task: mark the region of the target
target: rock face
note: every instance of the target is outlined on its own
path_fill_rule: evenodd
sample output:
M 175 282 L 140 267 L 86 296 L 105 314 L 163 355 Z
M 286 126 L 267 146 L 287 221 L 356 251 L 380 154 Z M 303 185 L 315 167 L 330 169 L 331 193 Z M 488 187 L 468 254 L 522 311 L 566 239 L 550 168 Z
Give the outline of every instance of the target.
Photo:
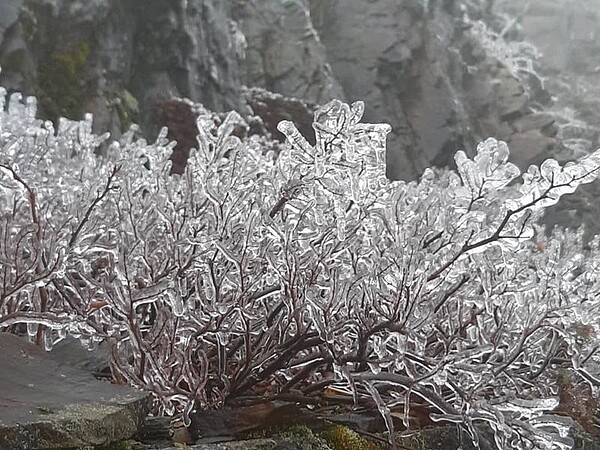
M 582 152 L 597 149 L 600 136 L 600 88 L 598 84 L 600 69 L 598 58 L 600 54 L 600 0 L 533 0 L 525 7 L 519 0 L 503 0 L 496 5 L 497 10 L 513 15 L 518 19 L 515 31 L 519 38 L 528 41 L 536 47 L 539 52 L 537 60 L 539 73 L 543 76 L 546 88 L 553 96 L 550 108 L 560 126 L 560 136 L 572 150 L 566 157 L 580 156 Z
M 317 104 L 324 104 L 335 98 L 345 100 L 345 94 L 338 80 L 338 75 L 333 73 L 319 33 L 314 27 L 308 0 L 295 0 L 276 2 L 263 0 L 255 1 L 234 1 L 232 13 L 246 39 L 247 47 L 245 58 L 241 63 L 242 81 L 247 87 L 260 87 L 288 97 L 293 97 Z
M 187 98 L 219 113 L 235 108 L 243 114 L 260 113 L 268 129 L 274 129 L 273 121 L 285 116 L 298 117 L 304 103 L 307 111 L 334 98 L 366 101 L 366 121 L 390 123 L 393 127 L 388 146 L 388 177 L 414 180 L 427 166 L 451 164 L 454 151 L 464 148 L 472 152 L 475 144 L 488 136 L 514 141 L 516 160 L 524 165 L 555 144 L 553 135 L 519 130 L 513 122 L 532 111 L 520 82 L 478 43 L 478 38 L 463 20 L 462 1 L 435 2 L 382 0 L 289 0 L 284 2 L 233 0 L 191 0 L 174 2 L 122 0 L 38 0 L 4 0 L 0 6 L 0 85 L 38 96 L 41 113 L 50 120 L 62 115 L 77 119 L 85 110 L 94 113 L 96 131 L 110 131 L 116 139 L 133 122 L 139 123 L 151 140 L 162 124 L 178 124 L 179 118 L 173 119 L 172 97 Z M 264 89 L 298 101 L 287 103 L 293 110 L 283 111 L 280 104 L 250 103 L 243 87 Z M 305 117 L 300 125 L 311 135 L 310 119 Z M 186 135 L 185 149 L 193 139 Z M 483 5 L 474 14 L 485 14 Z
M 135 434 L 150 407 L 149 395 L 133 389 L 96 380 L 90 373 L 59 363 L 41 349 L 14 335 L 0 333 L 0 352 L 2 359 L 0 366 L 0 449 L 46 449 L 101 445 L 128 438 Z
M 416 1 L 401 2 L 387 1 L 363 2 L 359 0 L 339 1 L 334 0 L 326 2 L 312 1 L 313 15 L 334 71 L 339 78 L 349 101 L 364 100 L 367 106 L 366 121 L 385 122 L 392 124 L 392 132 L 388 141 L 388 176 L 395 178 L 412 178 L 437 156 L 440 147 L 451 141 L 448 117 L 454 113 L 450 105 L 452 100 L 439 70 L 428 71 L 431 47 L 428 27 L 430 23 L 422 6 Z
M 600 56 L 600 0 L 533 0 L 525 4 L 518 0 L 498 0 L 494 7 L 498 12 L 507 13 L 516 18 L 515 24 L 511 32 L 517 40 L 523 39 L 534 45 L 539 52 L 536 62 L 536 69 L 544 80 L 545 88 L 551 95 L 550 101 L 545 105 L 546 112 L 537 119 L 525 123 L 532 131 L 522 130 L 529 141 L 544 145 L 536 130 L 545 130 L 550 117 L 554 122 L 553 127 L 562 146 L 549 151 L 547 155 L 564 163 L 577 158 L 600 147 L 600 68 L 598 56 Z M 551 226 L 557 224 L 564 226 L 577 227 L 585 223 L 587 238 L 600 233 L 600 204 L 597 200 L 600 192 L 600 184 L 596 182 L 580 187 L 576 193 L 565 198 L 546 213 L 546 221 Z
M 275 126 L 280 119 L 293 120 L 310 142 L 313 134 L 311 116 L 317 106 L 337 97 L 345 101 L 365 100 L 365 121 L 390 123 L 394 129 L 388 138 L 388 178 L 415 180 L 427 166 L 453 166 L 453 156 L 460 148 L 473 155 L 477 143 L 490 136 L 509 142 L 511 158 L 522 170 L 551 156 L 564 163 L 599 146 L 600 131 L 600 92 L 597 65 L 600 0 L 533 0 L 525 10 L 521 1 L 472 2 L 404 0 L 290 0 L 279 2 L 264 0 L 191 0 L 170 2 L 125 0 L 3 0 L 0 6 L 0 86 L 37 96 L 41 115 L 54 120 L 60 116 L 80 119 L 85 111 L 93 112 L 95 132 L 110 131 L 115 139 L 133 123 L 139 123 L 144 134 L 152 141 L 162 125 L 170 128 L 169 138 L 178 140 L 172 171 L 182 171 L 190 148 L 196 145 L 195 114 L 177 99 L 187 98 L 219 114 L 234 108 L 249 120 L 249 134 L 264 134 L 267 138 L 282 139 Z M 537 68 L 542 77 L 519 78 L 490 45 L 480 24 L 504 28 L 497 13 L 507 13 L 519 19 L 505 31 L 509 38 L 530 40 L 543 52 Z M 583 216 L 600 216 L 594 208 L 592 185 L 586 187 L 585 213 L 574 211 L 575 205 L 562 201 L 550 223 L 577 224 L 587 220 Z
M 0 35 L 2 34 L 18 20 L 19 16 L 19 12 L 22 5 L 22 0 L 12 1 L 2 2 L 0 5 Z
M 116 136 L 132 122 L 139 122 L 148 129 L 152 129 L 150 114 L 154 106 L 175 96 L 191 98 L 214 110 L 240 109 L 240 75 L 238 61 L 244 51 L 243 37 L 232 22 L 228 3 L 219 0 L 175 2 L 122 0 L 96 0 L 92 2 L 45 0 L 27 2 L 8 0 L 2 2 L 0 13 L 0 64 L 4 69 L 0 81 L 7 89 L 16 89 L 38 96 L 41 113 L 52 120 L 61 115 L 79 119 L 83 111 L 91 111 L 96 116 L 96 127 L 103 131 L 109 130 Z
M 314 0 L 312 12 L 334 72 L 339 79 L 349 100 L 364 99 L 367 105 L 367 117 L 370 121 L 391 123 L 393 129 L 389 140 L 388 161 L 388 176 L 392 178 L 413 178 L 431 165 L 451 165 L 454 153 L 461 148 L 472 153 L 477 142 L 490 136 L 509 141 L 518 131 L 514 122 L 532 111 L 522 83 L 501 63 L 482 46 L 479 36 L 464 19 L 465 14 L 459 1 L 432 2 L 410 1 L 377 0 L 366 3 L 359 0 L 333 0 L 326 2 Z M 544 135 L 540 143 L 519 135 L 513 138 L 514 161 L 524 167 L 556 144 L 553 137 Z M 483 5 L 480 10 L 470 12 L 475 16 L 486 13 Z

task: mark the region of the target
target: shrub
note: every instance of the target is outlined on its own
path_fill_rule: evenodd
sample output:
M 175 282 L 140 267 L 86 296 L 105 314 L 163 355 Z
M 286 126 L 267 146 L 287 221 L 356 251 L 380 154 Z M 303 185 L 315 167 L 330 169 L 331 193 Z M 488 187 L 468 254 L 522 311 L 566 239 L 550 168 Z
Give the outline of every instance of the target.
M 543 209 L 596 177 L 600 162 L 600 151 L 562 167 L 551 159 L 522 173 L 508 161 L 508 146 L 491 138 L 480 144 L 474 159 L 456 153 L 457 172 L 429 168 L 418 182 L 388 182 L 385 177 L 385 143 L 388 125 L 360 124 L 364 105 L 332 102 L 315 113 L 316 144 L 311 147 L 290 122 L 279 123 L 289 143 L 276 159 L 257 136 L 241 140 L 231 133 L 246 122 L 233 112 L 219 126 L 209 114 L 198 117 L 198 149 L 192 151 L 184 174 L 169 176 L 171 148 L 164 130 L 153 145 L 128 134 L 118 143 L 92 134 L 90 116 L 80 123 L 61 119 L 56 133 L 51 123 L 36 119 L 35 99 L 12 95 L 0 114 L 0 328 L 7 330 L 24 323 L 32 339 L 48 348 L 69 333 L 91 346 L 103 339 L 110 344 L 112 373 L 117 380 L 153 392 L 157 413 L 183 412 L 186 419 L 194 408 L 211 408 L 276 398 L 309 401 L 328 385 L 349 389 L 357 403 L 375 405 L 386 420 L 392 442 L 396 415 L 410 428 L 411 404 L 428 407 L 432 421 L 461 424 L 480 448 L 492 448 L 474 425 L 483 422 L 493 429 L 498 448 L 570 448 L 569 417 L 551 413 L 558 403 L 557 375 L 588 385 L 596 394 L 598 382 L 597 339 L 582 339 L 579 330 L 598 335 L 599 239 L 584 247 L 581 231 L 557 230 L 547 237 L 538 222 Z M 94 155 L 100 145 L 106 146 L 105 156 Z

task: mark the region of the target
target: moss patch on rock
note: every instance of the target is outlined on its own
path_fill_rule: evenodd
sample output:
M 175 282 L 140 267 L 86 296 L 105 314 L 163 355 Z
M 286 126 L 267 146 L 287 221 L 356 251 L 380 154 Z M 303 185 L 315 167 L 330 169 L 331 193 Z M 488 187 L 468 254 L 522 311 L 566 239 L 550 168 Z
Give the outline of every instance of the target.
M 275 433 L 263 432 L 261 437 L 271 436 L 277 443 L 271 450 L 382 450 L 381 446 L 363 437 L 358 433 L 347 427 L 342 425 L 333 425 L 322 431 L 313 431 L 310 427 L 302 425 L 297 425 Z
M 326 440 L 316 434 L 309 428 L 305 426 L 295 426 L 283 432 L 278 433 L 275 437 L 277 444 L 270 450 L 334 450 L 327 444 Z
M 368 440 L 355 431 L 345 426 L 340 425 L 336 425 L 318 435 L 324 439 L 332 450 L 381 450 L 380 446 Z
M 87 42 L 82 42 L 69 50 L 52 52 L 39 64 L 35 91 L 40 107 L 47 118 L 56 121 L 59 117 L 78 118 L 86 96 L 87 88 L 84 76 L 91 48 Z
M 105 96 L 108 101 L 111 108 L 114 108 L 119 118 L 120 126 L 120 130 L 123 132 L 127 132 L 131 125 L 137 122 L 139 118 L 139 104 L 137 99 L 128 90 L 124 89 L 118 92 L 106 92 Z

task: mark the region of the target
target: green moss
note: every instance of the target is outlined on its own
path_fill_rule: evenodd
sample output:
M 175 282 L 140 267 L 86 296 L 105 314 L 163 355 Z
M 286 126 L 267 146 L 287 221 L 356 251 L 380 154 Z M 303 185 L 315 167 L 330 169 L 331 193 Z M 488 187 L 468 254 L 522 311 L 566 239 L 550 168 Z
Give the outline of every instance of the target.
M 275 427 L 269 427 L 257 430 L 245 436 L 246 439 L 260 439 L 270 437 L 276 441 L 277 445 L 269 450 L 302 450 L 306 449 L 315 450 L 381 450 L 388 448 L 363 437 L 358 433 L 347 427 L 342 425 L 335 425 L 329 426 L 323 431 L 315 432 L 310 428 L 304 425 L 296 425 L 291 427 L 277 430 Z
M 104 93 L 112 108 L 114 108 L 118 115 L 121 127 L 121 131 L 124 132 L 128 130 L 132 124 L 136 122 L 139 114 L 139 107 L 137 99 L 128 91 L 125 89 L 117 93 L 111 92 Z
M 347 427 L 340 425 L 336 425 L 318 435 L 324 439 L 332 450 L 380 450 L 380 446 L 362 437 L 361 435 Z
M 77 118 L 86 96 L 86 85 L 84 77 L 90 51 L 89 43 L 83 42 L 70 51 L 53 52 L 44 60 L 40 62 L 37 76 L 36 95 L 40 105 L 47 118 L 55 120 L 59 117 Z
M 305 426 L 294 426 L 285 431 L 279 433 L 275 436 L 276 444 L 272 450 L 333 450 L 324 439 L 317 435 L 315 435 L 311 429 Z
M 36 16 L 34 12 L 36 7 L 39 2 L 30 0 L 25 2 L 25 6 L 21 13 L 20 20 L 24 36 L 27 41 L 33 42 L 37 32 L 37 20 Z

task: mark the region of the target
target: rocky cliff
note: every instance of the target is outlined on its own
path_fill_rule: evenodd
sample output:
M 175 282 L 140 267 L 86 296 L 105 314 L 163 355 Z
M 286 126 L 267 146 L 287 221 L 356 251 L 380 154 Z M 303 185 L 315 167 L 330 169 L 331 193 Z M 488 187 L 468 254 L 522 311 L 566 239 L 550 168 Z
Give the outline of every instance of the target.
M 94 113 L 96 128 L 117 135 L 132 122 L 140 122 L 146 129 L 152 129 L 153 114 L 160 103 L 175 96 L 191 98 L 215 110 L 240 109 L 240 70 L 238 62 L 243 52 L 243 46 L 238 37 L 228 3 L 220 1 L 177 1 L 97 0 L 84 2 L 67 0 L 6 0 L 0 6 L 0 60 L 3 70 L 1 82 L 8 89 L 22 90 L 38 97 L 42 114 L 51 119 L 61 116 L 79 118 L 84 110 Z
M 218 112 L 235 109 L 247 115 L 258 112 L 274 119 L 299 116 L 285 111 L 290 97 L 307 105 L 306 113 L 331 99 L 366 100 L 367 120 L 390 123 L 394 130 L 389 140 L 388 175 L 392 178 L 415 179 L 426 166 L 449 164 L 455 151 L 464 147 L 471 152 L 477 142 L 488 135 L 511 141 L 515 162 L 525 165 L 556 145 L 552 120 L 535 114 L 521 81 L 481 44 L 471 22 L 489 13 L 487 6 L 466 6 L 460 1 L 330 0 L 290 0 L 278 2 L 263 0 L 182 0 L 174 2 L 125 0 L 5 0 L 0 3 L 0 85 L 38 96 L 42 115 L 53 120 L 60 116 L 79 118 L 85 110 L 94 113 L 96 131 L 110 131 L 116 138 L 135 121 L 150 137 L 164 123 L 165 109 L 172 98 L 188 98 Z M 253 98 L 251 93 L 266 91 L 245 89 L 259 87 L 282 96 L 275 103 L 276 114 L 272 114 L 263 100 Z
M 600 0 L 533 0 L 526 2 L 518 0 L 496 0 L 494 7 L 496 14 L 505 15 L 509 20 L 505 32 L 511 38 L 530 42 L 536 49 L 534 65 L 543 87 L 551 95 L 543 106 L 546 115 L 552 117 L 557 131 L 557 139 L 562 145 L 549 155 L 562 162 L 572 160 L 600 147 L 600 44 Z M 600 195 L 600 183 L 596 182 L 582 187 L 578 192 L 567 197 L 547 213 L 546 218 L 551 225 L 556 223 L 569 226 L 578 226 L 585 223 L 588 237 L 600 233 L 600 205 L 597 200 Z
M 491 135 L 504 140 L 513 140 L 514 160 L 523 166 L 539 157 L 540 153 L 555 145 L 550 128 L 538 141 L 525 139 L 520 135 L 533 119 L 526 117 L 532 110 L 521 82 L 492 54 L 481 44 L 479 34 L 472 29 L 472 22 L 488 13 L 484 3 L 470 8 L 458 1 L 431 2 L 382 0 L 373 2 L 356 0 L 324 2 L 313 0 L 312 14 L 333 69 L 349 99 L 364 99 L 368 105 L 367 116 L 371 121 L 391 123 L 393 129 L 389 144 L 389 177 L 412 178 L 427 166 L 451 164 L 454 153 L 463 148 L 472 151 L 477 142 Z M 520 120 L 529 123 L 522 126 Z

